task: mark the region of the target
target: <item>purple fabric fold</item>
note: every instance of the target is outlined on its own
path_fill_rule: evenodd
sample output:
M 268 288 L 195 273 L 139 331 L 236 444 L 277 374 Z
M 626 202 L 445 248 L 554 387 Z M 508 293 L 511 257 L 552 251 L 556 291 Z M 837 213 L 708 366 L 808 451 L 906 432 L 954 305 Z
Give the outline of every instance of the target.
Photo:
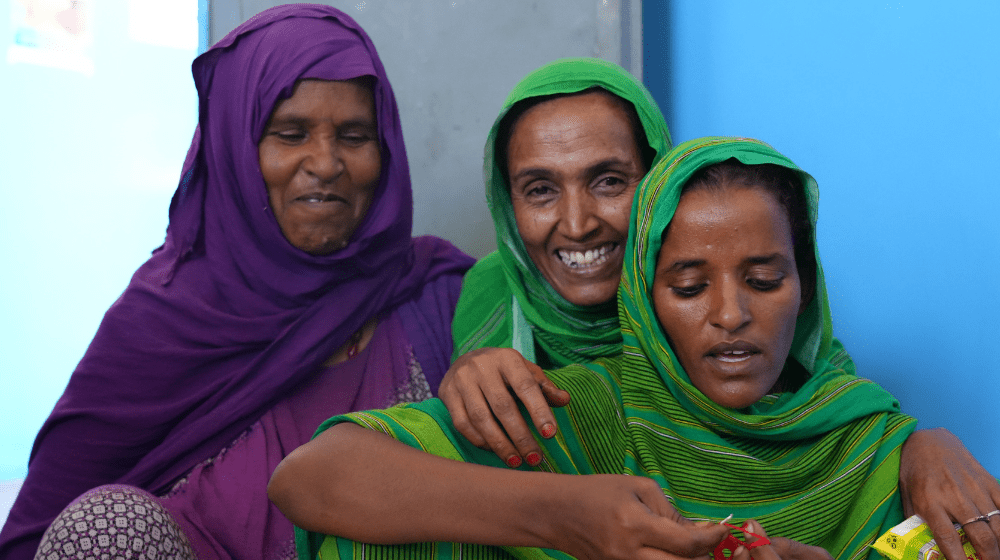
M 76 496 L 92 487 L 113 482 L 131 484 L 158 494 L 203 459 L 211 457 L 308 378 L 369 318 L 383 314 L 414 298 L 424 284 L 440 275 L 462 273 L 473 261 L 446 241 L 429 237 L 411 239 L 412 195 L 406 155 L 394 95 L 371 40 L 353 20 L 336 9 L 319 5 L 286 5 L 267 10 L 248 20 L 192 63 L 199 96 L 199 123 L 171 205 L 165 242 L 135 274 L 127 288 L 106 314 L 95 337 L 34 443 L 27 477 L 0 536 L 0 558 L 32 558 L 40 536 L 53 517 Z M 269 207 L 266 187 L 259 168 L 257 145 L 274 103 L 290 95 L 297 80 L 307 78 L 342 80 L 363 75 L 374 76 L 374 94 L 382 154 L 381 178 L 367 216 L 344 249 L 326 256 L 311 256 L 285 240 Z

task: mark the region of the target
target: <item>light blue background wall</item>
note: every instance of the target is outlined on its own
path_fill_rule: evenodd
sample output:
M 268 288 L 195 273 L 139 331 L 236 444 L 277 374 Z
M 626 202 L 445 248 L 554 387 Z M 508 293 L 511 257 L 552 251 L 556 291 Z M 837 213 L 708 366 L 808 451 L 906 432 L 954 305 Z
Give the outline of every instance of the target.
M 817 178 L 821 192 L 819 241 L 833 306 L 835 331 L 855 359 L 860 373 L 881 383 L 899 397 L 904 411 L 919 418 L 921 428 L 943 426 L 956 433 L 993 474 L 1000 476 L 1000 354 L 997 350 L 1000 298 L 1000 226 L 1000 2 L 989 0 L 961 2 L 875 2 L 864 0 L 819 3 L 790 0 L 644 1 L 645 78 L 667 115 L 675 143 L 704 135 L 744 135 L 767 141 Z
M 0 435 L 0 480 L 24 477 L 33 437 L 51 410 L 90 341 L 105 311 L 123 290 L 136 268 L 163 242 L 169 204 L 197 118 L 197 100 L 189 68 L 198 46 L 197 0 L 171 1 L 166 11 L 177 17 L 154 18 L 156 26 L 173 30 L 160 44 L 150 44 L 156 35 L 139 29 L 146 41 L 136 41 L 128 31 L 140 18 L 129 10 L 151 5 L 120 0 L 90 2 L 93 74 L 24 63 L 9 64 L 5 56 L 12 41 L 11 1 L 0 0 L 0 99 L 4 108 L 0 138 Z

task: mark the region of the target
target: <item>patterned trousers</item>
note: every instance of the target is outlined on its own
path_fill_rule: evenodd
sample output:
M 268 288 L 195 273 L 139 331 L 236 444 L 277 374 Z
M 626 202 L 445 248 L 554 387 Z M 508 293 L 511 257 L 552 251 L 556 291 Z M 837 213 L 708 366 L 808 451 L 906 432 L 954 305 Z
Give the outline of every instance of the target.
M 81 495 L 60 513 L 45 532 L 34 560 L 116 560 L 120 559 L 165 560 L 195 560 L 186 538 L 175 521 L 154 496 L 139 488 L 122 485 L 108 485 L 95 488 Z

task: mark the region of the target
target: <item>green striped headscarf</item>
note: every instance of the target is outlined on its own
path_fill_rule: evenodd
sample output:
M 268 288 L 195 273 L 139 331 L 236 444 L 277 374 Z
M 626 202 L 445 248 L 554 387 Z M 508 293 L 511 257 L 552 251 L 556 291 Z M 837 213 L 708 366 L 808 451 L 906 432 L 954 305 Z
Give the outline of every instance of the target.
M 495 226 L 498 250 L 484 258 L 466 274 L 453 325 L 455 357 L 480 347 L 509 347 L 517 349 L 529 360 L 556 367 L 618 354 L 622 345 L 614 301 L 591 307 L 577 306 L 567 301 L 547 282 L 528 255 L 516 225 L 509 190 L 496 157 L 495 143 L 500 122 L 515 103 L 528 98 L 563 93 L 573 93 L 596 87 L 602 88 L 628 101 L 635 107 L 650 147 L 656 152 L 655 163 L 670 149 L 670 137 L 664 118 L 648 90 L 620 66 L 598 59 L 574 58 L 559 60 L 537 69 L 522 80 L 509 95 L 489 134 L 484 151 L 484 175 L 487 199 Z M 543 354 L 535 357 L 535 342 Z
M 702 138 L 679 145 L 649 173 L 635 196 L 618 305 L 624 342 L 621 387 L 630 442 L 624 469 L 658 479 L 682 514 L 700 518 L 722 518 L 733 513 L 737 519 L 757 518 L 769 533 L 824 547 L 840 560 L 869 556 L 869 546 L 879 534 L 903 519 L 897 488 L 900 446 L 913 429 L 916 421 L 899 413 L 899 403 L 883 389 L 842 369 L 850 361 L 839 342 L 833 339 L 829 303 L 818 252 L 815 296 L 798 319 L 790 356 L 802 364 L 811 375 L 798 392 L 767 396 L 747 409 L 736 411 L 716 405 L 691 384 L 659 325 L 652 304 L 653 277 L 663 236 L 679 202 L 682 188 L 696 170 L 732 158 L 749 165 L 770 163 L 796 171 L 806 191 L 814 244 L 819 192 L 815 180 L 770 146 L 754 140 L 734 138 Z
M 654 478 L 681 514 L 696 520 L 720 520 L 733 513 L 735 524 L 754 517 L 770 534 L 825 548 L 838 560 L 876 559 L 879 555 L 868 547 L 878 535 L 904 519 L 897 486 L 900 448 L 916 421 L 900 412 L 898 402 L 878 385 L 852 374 L 842 346 L 832 337 L 829 304 L 817 254 L 817 285 L 812 302 L 797 321 L 791 356 L 808 370 L 809 377 L 798 391 L 770 395 L 744 410 L 729 410 L 713 403 L 692 385 L 668 344 L 654 312 L 651 287 L 662 236 L 677 207 L 682 186 L 697 169 L 734 157 L 745 164 L 771 163 L 797 171 L 806 190 L 814 232 L 818 197 L 815 180 L 769 146 L 755 140 L 709 137 L 679 145 L 651 170 L 636 192 L 618 306 L 624 342 L 622 355 L 548 372 L 549 378 L 572 395 L 569 405 L 552 410 L 561 430 L 551 440 L 535 435 L 544 459 L 535 469 L 568 474 L 626 474 Z M 318 431 L 345 420 L 386 433 L 407 444 L 447 458 L 505 468 L 492 452 L 478 449 L 455 431 L 442 401 L 434 399 L 380 411 L 359 412 L 329 419 Z M 545 559 L 569 560 L 567 555 L 553 550 L 444 543 L 378 546 L 297 531 L 300 558 L 326 558 Z

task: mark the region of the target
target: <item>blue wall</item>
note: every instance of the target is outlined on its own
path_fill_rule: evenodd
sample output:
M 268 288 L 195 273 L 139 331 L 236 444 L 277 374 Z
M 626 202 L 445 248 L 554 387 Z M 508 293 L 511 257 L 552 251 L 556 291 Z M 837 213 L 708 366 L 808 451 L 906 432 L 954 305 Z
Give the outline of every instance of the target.
M 93 65 L 93 74 L 29 63 L 9 63 L 6 58 L 15 25 L 9 0 L 0 0 L 0 98 L 5 108 L 0 146 L 2 202 L 0 206 L 0 481 L 24 477 L 31 444 L 88 345 L 105 311 L 124 289 L 134 271 L 164 239 L 168 208 L 197 119 L 197 99 L 189 68 L 197 48 L 197 1 L 169 2 L 167 11 L 181 11 L 180 18 L 145 18 L 145 23 L 161 29 L 170 26 L 171 35 L 191 40 L 169 39 L 166 44 L 150 44 L 157 37 L 136 25 L 142 18 L 129 10 L 137 5 L 120 0 L 87 3 L 86 27 L 94 40 L 86 52 Z
M 1000 433 L 997 410 L 1000 399 L 1000 353 L 995 348 L 1000 307 L 1000 229 L 996 215 L 1000 204 L 1000 5 L 997 1 L 890 3 L 850 0 L 824 4 L 786 0 L 766 2 L 677 0 L 644 3 L 645 79 L 664 110 L 676 142 L 707 135 L 744 135 L 767 141 L 813 175 L 819 182 L 822 200 L 818 234 L 833 307 L 835 331 L 855 359 L 859 373 L 881 383 L 900 399 L 904 411 L 919 418 L 921 428 L 944 426 L 959 436 L 991 473 L 1000 476 Z

